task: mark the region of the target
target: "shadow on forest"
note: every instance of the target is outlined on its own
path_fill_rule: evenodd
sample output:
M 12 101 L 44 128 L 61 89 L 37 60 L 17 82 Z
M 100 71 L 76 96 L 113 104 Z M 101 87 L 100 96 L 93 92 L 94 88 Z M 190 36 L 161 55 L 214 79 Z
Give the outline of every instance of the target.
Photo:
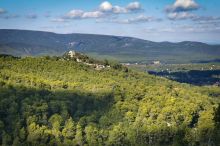
M 91 93 L 84 91 L 75 91 L 67 90 L 63 89 L 58 91 L 53 91 L 42 89 L 29 88 L 22 86 L 17 86 L 7 85 L 3 82 L 0 82 L 0 145 L 2 144 L 1 142 L 6 143 L 11 146 L 15 139 L 8 139 L 8 137 L 12 137 L 13 133 L 17 133 L 15 135 L 17 138 L 20 134 L 15 132 L 18 131 L 25 127 L 25 132 L 28 128 L 28 125 L 36 123 L 35 130 L 29 131 L 29 134 L 24 137 L 22 141 L 25 142 L 27 137 L 30 145 L 34 141 L 40 144 L 45 144 L 49 141 L 55 140 L 55 145 L 59 145 L 58 139 L 52 134 L 45 134 L 45 130 L 49 130 L 53 132 L 52 128 L 56 127 L 57 124 L 52 123 L 53 119 L 56 119 L 55 122 L 59 121 L 59 117 L 61 117 L 62 121 L 61 127 L 63 128 L 67 119 L 73 118 L 74 122 L 78 123 L 82 126 L 85 126 L 89 123 L 99 123 L 99 118 L 107 113 L 112 106 L 114 102 L 114 93 Z M 46 125 L 47 129 L 42 130 Z
M 214 77 L 216 76 L 220 76 L 220 70 L 207 70 L 203 71 L 197 70 L 190 70 L 192 71 L 182 72 L 170 72 L 166 71 L 162 72 L 148 71 L 148 73 L 153 75 L 165 77 L 172 80 L 182 83 L 186 83 L 200 86 L 207 85 L 212 85 L 217 84 L 215 85 L 220 85 L 220 78 Z
M 25 119 L 30 116 L 37 115 L 39 120 L 37 124 L 44 124 L 44 120 L 43 116 L 49 117 L 55 114 L 61 115 L 64 119 L 69 117 L 73 117 L 77 121 L 81 118 L 85 116 L 90 117 L 88 122 L 99 122 L 95 120 L 97 120 L 106 112 L 110 109 L 114 102 L 114 97 L 113 93 L 91 93 L 84 91 L 83 92 L 79 91 L 63 90 L 57 91 L 53 91 L 42 89 L 29 88 L 21 86 L 10 86 L 12 85 L 1 87 L 3 85 L 0 85 L 0 97 L 1 101 L 0 110 L 1 120 L 3 120 L 6 125 L 10 126 L 11 120 L 13 120 L 7 117 L 12 114 L 5 109 L 15 108 L 13 110 L 13 114 L 18 115 Z

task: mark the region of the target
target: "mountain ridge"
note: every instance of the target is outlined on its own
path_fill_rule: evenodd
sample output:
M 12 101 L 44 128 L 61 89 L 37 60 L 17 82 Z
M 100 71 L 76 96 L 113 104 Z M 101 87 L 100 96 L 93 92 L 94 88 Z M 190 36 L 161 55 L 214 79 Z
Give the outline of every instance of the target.
M 200 42 L 186 41 L 174 43 L 175 42 L 155 42 L 138 38 L 119 36 L 88 34 L 73 33 L 67 34 L 61 34 L 50 32 L 27 30 L 5 29 L 0 29 L 0 53 L 4 54 L 8 54 L 16 56 L 28 56 L 51 55 L 60 55 L 69 50 L 75 50 L 84 53 L 93 57 L 102 59 L 107 58 L 113 59 L 122 62 L 139 62 L 144 63 L 149 62 L 155 60 L 159 60 L 165 63 L 182 63 L 198 61 L 206 61 L 220 59 L 220 45 L 212 45 Z
M 87 33 L 58 33 L 50 31 L 35 30 L 21 29 L 0 29 L 0 31 L 23 31 L 36 32 L 49 33 L 57 35 L 75 35 L 73 34 L 78 35 L 86 35 L 103 36 L 112 37 L 125 38 L 136 39 L 150 42 L 155 43 L 169 43 L 173 44 L 184 43 L 192 42 L 193 43 L 200 43 L 208 45 L 220 45 L 220 43 L 216 43 L 214 44 L 206 42 L 198 41 L 189 41 L 191 40 L 178 41 L 174 42 L 170 41 L 153 41 L 146 39 L 136 37 L 120 35 L 115 35 L 103 34 Z

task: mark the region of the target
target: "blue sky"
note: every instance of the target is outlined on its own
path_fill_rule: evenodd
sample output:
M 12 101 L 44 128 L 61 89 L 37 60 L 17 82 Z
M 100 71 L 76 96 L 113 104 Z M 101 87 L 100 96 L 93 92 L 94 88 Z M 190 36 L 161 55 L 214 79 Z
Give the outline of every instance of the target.
M 212 43 L 220 43 L 220 0 L 141 0 L 137 1 L 127 0 L 111 0 L 107 1 L 97 0 L 36 0 L 0 0 L 0 29 L 22 29 L 48 31 L 59 33 L 84 33 L 101 34 L 127 36 L 136 37 L 148 40 L 157 41 L 170 41 L 175 42 L 188 40 L 191 41 L 198 41 Z

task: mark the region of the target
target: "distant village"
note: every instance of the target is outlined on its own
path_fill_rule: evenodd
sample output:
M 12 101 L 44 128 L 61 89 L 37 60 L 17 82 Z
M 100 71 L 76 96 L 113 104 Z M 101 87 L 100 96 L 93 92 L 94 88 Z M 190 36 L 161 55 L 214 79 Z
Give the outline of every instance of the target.
M 135 62 L 137 63 L 121 63 L 121 64 L 126 66 L 135 65 L 148 65 L 146 64 L 141 63 Z M 158 60 L 154 61 L 152 61 L 152 62 L 148 64 L 150 65 L 161 65 L 161 62 Z
M 76 62 L 85 64 L 86 65 L 94 67 L 96 70 L 101 70 L 106 68 L 110 68 L 110 65 L 97 64 L 99 63 L 95 62 L 97 63 L 91 63 L 88 61 L 83 61 L 80 57 L 84 56 L 82 57 L 86 56 L 85 55 L 78 53 L 77 54 L 74 50 L 70 50 L 68 53 L 68 55 L 71 59 L 72 58 L 76 59 Z

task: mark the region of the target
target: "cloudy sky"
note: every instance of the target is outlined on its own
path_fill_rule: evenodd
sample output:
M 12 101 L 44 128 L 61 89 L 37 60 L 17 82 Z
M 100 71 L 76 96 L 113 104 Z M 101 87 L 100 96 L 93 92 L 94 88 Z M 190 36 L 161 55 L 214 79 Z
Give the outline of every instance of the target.
M 211 43 L 220 43 L 220 0 L 141 0 L 137 1 L 127 0 L 111 0 L 107 1 L 97 0 L 0 0 L 0 29 L 23 29 L 49 31 L 59 33 L 84 33 L 101 34 L 127 36 L 136 37 L 148 40 L 157 41 L 170 41 L 175 42 L 188 40 L 191 41 L 199 41 Z

